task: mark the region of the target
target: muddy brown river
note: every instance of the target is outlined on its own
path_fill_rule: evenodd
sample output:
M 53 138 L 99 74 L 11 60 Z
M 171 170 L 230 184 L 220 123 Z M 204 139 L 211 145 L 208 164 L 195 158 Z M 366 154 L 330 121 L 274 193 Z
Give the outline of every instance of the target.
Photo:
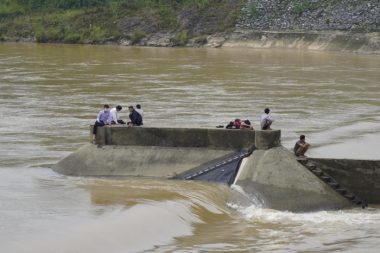
M 358 209 L 304 213 L 281 212 L 267 208 L 253 199 L 247 199 L 241 189 L 217 184 L 137 178 L 119 179 L 68 177 L 53 172 L 49 166 L 89 141 L 89 128 L 104 103 L 124 106 L 141 104 L 145 112 L 144 126 L 161 126 L 214 128 L 235 118 L 248 119 L 259 129 L 259 119 L 265 107 L 270 107 L 275 120 L 273 128 L 282 130 L 282 143 L 290 149 L 300 134 L 304 134 L 313 146 L 308 156 L 380 160 L 380 56 L 373 55 L 287 50 L 228 48 L 215 49 L 141 48 L 106 46 L 14 44 L 7 43 L 0 46 L 0 253 L 43 253 L 60 252 L 64 253 L 187 252 L 378 252 L 380 247 L 380 206 L 371 206 L 366 210 Z M 127 119 L 128 113 L 124 109 L 120 117 Z

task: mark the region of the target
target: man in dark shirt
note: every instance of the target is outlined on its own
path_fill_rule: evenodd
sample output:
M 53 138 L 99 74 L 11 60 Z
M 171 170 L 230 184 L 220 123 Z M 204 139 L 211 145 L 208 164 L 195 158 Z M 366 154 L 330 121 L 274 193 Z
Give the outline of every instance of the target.
M 129 117 L 131 121 L 129 123 L 128 121 L 128 126 L 139 126 L 143 125 L 142 118 L 140 114 L 135 110 L 133 106 L 129 106 L 129 113 L 130 111 Z
M 305 135 L 301 135 L 299 141 L 297 141 L 294 147 L 294 151 L 295 155 L 301 158 L 306 158 L 305 154 L 308 149 L 310 146 L 310 144 L 305 141 Z

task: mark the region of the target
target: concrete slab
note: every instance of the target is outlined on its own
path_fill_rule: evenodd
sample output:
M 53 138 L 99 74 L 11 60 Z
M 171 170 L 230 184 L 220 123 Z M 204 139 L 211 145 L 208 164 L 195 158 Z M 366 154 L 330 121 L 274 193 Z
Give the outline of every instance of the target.
M 115 146 L 109 145 L 101 147 L 91 144 L 87 144 L 65 158 L 53 167 L 54 170 L 62 174 L 76 176 L 139 176 L 152 177 L 169 178 L 195 167 L 199 166 L 211 160 L 220 158 L 233 152 L 230 150 L 218 150 L 202 148 L 170 147 L 144 146 Z
M 350 202 L 337 193 L 317 177 L 299 163 L 294 155 L 284 147 L 277 147 L 267 150 L 257 150 L 248 158 L 238 175 L 236 179 L 236 184 L 241 186 L 246 193 L 253 195 L 259 193 L 264 200 L 266 206 L 273 209 L 300 212 L 333 209 L 338 209 L 353 206 Z

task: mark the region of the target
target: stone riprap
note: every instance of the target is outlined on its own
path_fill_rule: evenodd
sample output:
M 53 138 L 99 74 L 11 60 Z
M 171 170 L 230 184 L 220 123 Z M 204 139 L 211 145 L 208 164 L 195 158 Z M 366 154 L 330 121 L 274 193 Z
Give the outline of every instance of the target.
M 261 49 L 270 48 L 284 48 L 325 51 L 335 51 L 350 52 L 370 54 L 380 54 L 380 3 L 378 0 L 358 1 L 353 0 L 341 1 L 315 0 L 309 1 L 303 0 L 299 1 L 289 0 L 268 0 L 262 1 L 252 0 L 248 0 L 242 10 L 240 18 L 237 22 L 235 29 L 219 46 L 228 47 L 248 47 Z
M 253 0 L 248 0 L 246 4 L 242 10 L 241 17 L 236 26 L 242 28 L 259 31 L 265 30 L 276 31 L 308 31 L 312 30 L 317 31 L 337 30 L 344 31 L 371 32 L 380 32 L 380 2 L 376 0 L 359 1 L 355 0 L 336 1 L 326 0 L 314 0 L 310 1 L 302 0 L 298 1 L 290 0 L 267 0 L 263 1 Z

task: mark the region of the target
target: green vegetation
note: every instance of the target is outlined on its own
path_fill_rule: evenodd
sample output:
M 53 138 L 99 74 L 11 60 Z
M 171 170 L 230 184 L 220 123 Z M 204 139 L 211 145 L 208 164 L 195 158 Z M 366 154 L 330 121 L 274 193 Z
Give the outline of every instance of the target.
M 300 16 L 302 15 L 302 13 L 309 9 L 310 9 L 314 6 L 311 5 L 313 4 L 308 1 L 295 1 L 294 6 L 293 12 L 297 15 Z
M 185 45 L 189 39 L 217 32 L 222 32 L 233 28 L 244 0 L 119 0 L 0 0 L 0 38 L 6 39 L 34 38 L 39 42 L 89 43 L 104 43 L 110 41 L 117 41 L 122 38 L 131 40 L 132 45 L 138 43 L 144 38 L 158 32 L 174 34 L 173 41 L 174 45 Z
M 189 39 L 187 31 L 184 31 L 180 32 L 173 40 L 172 38 L 172 42 L 176 45 L 182 46 L 187 44 L 185 43 L 187 43 Z
M 250 14 L 254 17 L 256 17 L 260 16 L 260 12 L 257 7 L 255 3 L 251 3 L 249 7 Z

